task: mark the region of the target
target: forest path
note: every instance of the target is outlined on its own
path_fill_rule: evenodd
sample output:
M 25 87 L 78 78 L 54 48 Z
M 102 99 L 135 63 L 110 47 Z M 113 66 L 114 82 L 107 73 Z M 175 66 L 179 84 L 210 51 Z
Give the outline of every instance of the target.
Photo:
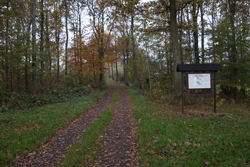
M 77 118 L 68 126 L 56 133 L 57 134 L 44 145 L 40 146 L 35 152 L 31 153 L 30 153 L 25 157 L 19 159 L 15 166 L 54 166 L 63 159 L 65 155 L 78 138 L 80 136 L 84 133 L 101 114 L 105 109 L 115 93 L 117 88 L 117 86 L 111 86 L 111 88 L 109 92 L 108 92 L 99 100 L 82 114 Z
M 127 92 L 127 88 L 118 85 L 114 82 L 109 80 L 109 82 L 116 86 L 115 87 L 120 90 L 121 97 L 119 101 L 115 105 L 115 109 L 113 118 L 108 132 L 104 139 L 104 149 L 100 150 L 96 158 L 94 165 L 90 164 L 89 166 L 127 166 L 139 166 L 138 159 L 138 154 L 136 141 L 137 131 L 137 125 L 136 127 L 137 122 L 135 118 L 133 117 L 132 106 L 129 96 Z

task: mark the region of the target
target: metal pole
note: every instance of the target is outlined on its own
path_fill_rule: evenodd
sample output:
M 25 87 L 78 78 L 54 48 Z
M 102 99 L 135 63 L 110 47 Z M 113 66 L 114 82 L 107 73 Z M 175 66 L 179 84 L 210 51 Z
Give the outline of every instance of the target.
M 214 113 L 216 113 L 216 73 L 214 70 Z

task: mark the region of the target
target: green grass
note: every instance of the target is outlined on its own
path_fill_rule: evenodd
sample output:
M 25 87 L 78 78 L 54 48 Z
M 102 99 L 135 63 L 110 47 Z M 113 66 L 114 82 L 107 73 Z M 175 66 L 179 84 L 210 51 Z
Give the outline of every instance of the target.
M 13 165 L 20 156 L 24 156 L 29 152 L 34 150 L 46 140 L 50 138 L 61 128 L 69 125 L 71 121 L 82 113 L 104 94 L 106 92 L 97 92 L 99 93 L 72 99 L 70 102 L 60 103 L 52 105 L 43 106 L 43 107 L 32 110 L 25 110 L 21 112 L 10 112 L 0 113 L 0 164 L 4 166 L 7 165 Z
M 111 81 L 115 82 L 116 84 L 121 86 L 125 87 L 129 87 L 131 86 L 126 86 L 124 83 L 119 81 L 117 82 L 111 79 L 107 79 L 107 82 L 113 85 L 115 85 L 115 84 L 110 82 Z
M 112 82 L 111 83 L 112 80 L 107 79 L 107 83 L 115 86 L 117 85 L 115 84 Z
M 105 131 L 107 131 L 109 124 L 111 120 L 111 116 L 113 115 L 113 111 L 115 106 L 115 104 L 120 98 L 120 92 L 118 89 L 115 94 L 111 101 L 111 103 L 107 110 L 104 111 L 101 115 L 91 126 L 80 138 L 77 142 L 71 149 L 63 160 L 61 165 L 64 166 L 89 166 L 87 165 L 93 163 L 94 158 L 97 154 L 99 150 L 103 147 L 101 143 L 103 140 L 105 135 Z
M 205 118 L 199 118 L 187 119 L 184 117 L 178 115 L 172 111 L 173 107 L 160 105 L 147 101 L 134 90 L 132 89 L 127 89 L 135 108 L 134 113 L 135 117 L 141 122 L 138 125 L 138 137 L 140 158 L 139 161 L 141 166 L 206 166 L 207 163 L 210 166 L 247 166 L 250 162 L 250 114 L 248 106 L 227 105 L 220 108 L 223 112 L 225 116 L 217 116 Z

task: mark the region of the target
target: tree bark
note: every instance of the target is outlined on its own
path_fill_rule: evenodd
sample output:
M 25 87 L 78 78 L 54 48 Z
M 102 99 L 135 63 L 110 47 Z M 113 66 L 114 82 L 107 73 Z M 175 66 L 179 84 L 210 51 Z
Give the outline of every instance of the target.
M 111 68 L 112 72 L 111 70 L 112 74 L 112 80 L 114 80 L 114 76 L 113 67 L 113 62 L 111 62 Z
M 134 74 L 134 78 L 133 85 L 136 86 L 137 86 L 137 78 L 138 80 L 137 76 L 137 72 L 136 59 L 135 45 L 134 34 L 134 14 L 131 14 L 131 30 L 132 46 L 132 52 L 133 56 L 132 54 L 133 60 L 133 66 L 134 72 L 133 70 Z
M 205 56 L 203 55 L 205 55 L 204 51 L 205 53 L 204 44 L 204 37 L 205 33 L 204 28 L 204 19 L 203 18 L 204 14 L 203 9 L 203 5 L 200 6 L 201 16 L 201 24 L 202 28 L 201 41 L 202 52 L 201 56 L 202 60 L 202 64 L 206 63 L 205 62 Z
M 228 0 L 230 13 L 230 22 L 231 30 L 232 32 L 230 45 L 231 49 L 231 55 L 229 59 L 230 62 L 234 64 L 231 65 L 233 66 L 231 72 L 231 80 L 232 84 L 237 85 L 237 64 L 236 66 L 237 60 L 237 53 L 236 46 L 235 23 L 235 16 L 236 4 L 236 0 Z M 231 94 L 236 101 L 237 91 L 237 90 L 235 86 L 231 86 Z
M 198 42 L 198 28 L 197 19 L 199 8 L 197 10 L 196 4 L 197 3 L 193 2 L 193 13 L 192 11 L 193 19 L 193 30 L 194 42 L 194 46 L 195 60 L 196 64 L 199 64 L 199 57 Z
M 129 39 L 127 39 L 126 42 L 126 57 L 124 61 L 125 61 L 125 75 L 124 73 L 125 77 L 124 80 L 126 81 L 124 81 L 126 86 L 129 86 L 128 69 L 128 65 L 129 53 L 129 47 L 128 49 L 129 45 Z
M 36 52 L 37 54 L 36 49 L 36 0 L 32 0 L 32 76 L 33 88 L 33 92 L 35 93 L 37 88 L 36 77 L 36 67 L 37 69 L 36 60 Z
M 44 74 L 44 14 L 43 7 L 44 3 L 43 5 L 43 0 L 41 0 L 40 3 L 41 10 L 40 12 L 41 20 L 40 24 L 41 28 L 40 35 L 40 50 L 41 54 L 40 52 L 41 58 L 41 92 L 45 91 L 43 90 L 44 88 L 44 78 L 43 80 Z
M 65 86 L 67 89 L 68 85 L 68 81 L 67 77 L 68 73 L 68 63 L 67 65 L 68 61 L 68 11 L 67 0 L 64 1 L 65 5 L 65 21 L 66 35 L 65 50 Z
M 175 95 L 175 99 L 178 104 L 181 102 L 182 88 L 182 84 L 181 73 L 179 73 L 176 71 L 177 67 L 177 64 L 180 64 L 181 62 L 179 50 L 178 37 L 178 30 L 176 16 L 177 11 L 176 8 L 176 0 L 170 0 L 170 29 L 172 44 L 172 48 L 174 63 L 174 77 Z
M 5 87 L 8 92 L 9 88 L 9 54 L 8 56 L 9 52 L 9 0 L 7 0 L 7 4 L 5 5 L 7 5 L 6 22 L 6 51 L 5 55 L 6 53 L 5 58 Z
M 104 84 L 104 80 L 103 82 L 104 78 L 103 64 L 102 60 L 103 62 L 104 54 L 104 8 L 102 5 L 101 10 L 101 14 L 102 12 L 101 17 L 102 21 L 101 22 L 101 32 L 100 36 L 101 34 L 100 47 L 100 53 L 99 51 L 100 57 L 99 56 L 100 60 L 100 73 L 101 71 L 99 81 L 100 82 L 99 85 L 100 89 Z

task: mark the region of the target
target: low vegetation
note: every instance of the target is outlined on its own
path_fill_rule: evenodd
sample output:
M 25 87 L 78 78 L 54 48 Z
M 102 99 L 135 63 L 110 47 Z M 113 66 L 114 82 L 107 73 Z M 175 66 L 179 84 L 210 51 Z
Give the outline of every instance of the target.
M 0 113 L 0 164 L 4 166 L 7 165 L 12 165 L 16 162 L 18 158 L 25 155 L 29 152 L 34 150 L 44 142 L 51 137 L 61 128 L 69 125 L 71 121 L 82 113 L 103 95 L 105 91 L 84 95 L 83 93 L 81 97 L 75 97 L 69 98 L 67 102 L 48 105 L 42 107 L 30 108 L 23 110 L 12 112 L 4 112 Z
M 189 114 L 184 115 L 178 114 L 181 110 L 181 106 L 170 105 L 157 105 L 144 99 L 136 90 L 128 89 L 128 92 L 135 108 L 134 113 L 135 117 L 139 120 L 138 129 L 138 136 L 140 159 L 140 166 L 206 166 L 210 165 L 215 166 L 246 166 L 250 165 L 250 149 L 249 151 L 250 143 L 250 110 L 247 105 L 241 104 L 230 103 L 222 105 L 218 108 L 219 114 L 217 115 L 203 113 L 213 113 L 212 107 L 208 105 L 200 105 L 199 107 L 192 105 L 185 107 Z
M 80 97 L 84 95 L 92 96 L 95 94 L 90 94 L 91 90 L 91 86 L 85 86 L 68 89 L 64 89 L 61 85 L 57 84 L 53 89 L 48 90 L 44 93 L 38 94 L 30 94 L 23 92 L 24 93 L 8 92 L 0 91 L 0 97 L 1 95 L 0 104 L 0 112 L 17 112 L 21 110 L 27 109 L 31 109 L 35 107 L 40 107 L 49 104 L 61 103 L 64 102 L 71 101 L 72 99 Z

